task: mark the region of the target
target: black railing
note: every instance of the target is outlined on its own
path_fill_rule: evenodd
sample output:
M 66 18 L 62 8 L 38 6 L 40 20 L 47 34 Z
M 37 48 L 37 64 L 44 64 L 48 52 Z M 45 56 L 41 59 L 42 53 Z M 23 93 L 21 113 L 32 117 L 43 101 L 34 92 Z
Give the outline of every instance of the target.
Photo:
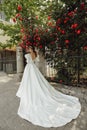
M 0 59 L 0 71 L 3 71 L 7 73 L 16 73 L 16 59 L 15 58 L 11 59 L 3 58 L 5 59 Z
M 69 56 L 63 55 L 64 56 L 59 56 L 52 58 L 53 57 L 49 58 L 46 58 L 46 63 L 48 67 L 47 69 L 49 70 L 47 74 L 46 75 L 47 79 L 51 81 L 57 82 L 70 85 L 75 86 L 73 85 L 78 86 L 83 86 L 83 87 L 87 85 L 87 55 L 83 55 L 77 56 L 78 55 L 73 56 Z

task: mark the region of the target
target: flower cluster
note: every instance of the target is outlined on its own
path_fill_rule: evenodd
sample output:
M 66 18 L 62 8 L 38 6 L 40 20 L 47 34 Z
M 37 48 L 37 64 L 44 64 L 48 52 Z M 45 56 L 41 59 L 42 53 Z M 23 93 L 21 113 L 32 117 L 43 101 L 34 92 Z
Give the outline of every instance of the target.
M 74 49 L 75 45 L 76 47 L 81 46 L 82 46 L 82 44 L 80 45 L 81 44 L 76 45 L 77 39 L 79 40 L 80 37 L 84 35 L 83 34 L 85 35 L 86 32 L 85 27 L 86 23 L 85 22 L 85 18 L 87 13 L 87 9 L 86 5 L 87 7 L 86 3 L 82 2 L 82 3 L 79 4 L 81 5 L 75 6 L 76 7 L 69 10 L 69 6 L 67 11 L 67 7 L 66 6 L 66 10 L 65 14 L 60 17 L 59 16 L 56 22 L 56 31 L 60 37 L 59 38 L 59 42 L 60 46 L 67 48 L 69 48 Z M 81 21 L 80 23 L 80 19 L 78 18 L 82 18 Z
M 79 6 L 75 6 L 77 7 L 70 9 L 72 10 L 67 10 L 67 6 L 65 13 L 60 18 L 58 15 L 58 18 L 55 23 L 55 26 L 52 21 L 52 16 L 50 15 L 47 16 L 47 20 L 48 20 L 46 27 L 47 28 L 43 28 L 40 26 L 35 26 L 31 19 L 34 19 L 38 21 L 39 17 L 39 16 L 36 15 L 34 18 L 33 17 L 29 18 L 28 16 L 24 16 L 23 13 L 23 9 L 22 5 L 18 5 L 17 8 L 17 12 L 14 18 L 13 19 L 14 22 L 18 22 L 20 25 L 20 31 L 21 37 L 20 35 L 21 43 L 19 45 L 23 48 L 24 48 L 25 50 L 26 46 L 33 45 L 42 49 L 46 46 L 49 46 L 51 48 L 55 45 L 56 48 L 56 41 L 58 44 L 58 46 L 68 48 L 72 48 L 76 45 L 77 39 L 85 33 L 85 22 L 83 19 L 81 23 L 80 24 L 79 17 L 82 17 L 84 20 L 84 16 L 86 16 L 87 12 L 87 8 L 85 4 L 85 2 L 81 2 Z

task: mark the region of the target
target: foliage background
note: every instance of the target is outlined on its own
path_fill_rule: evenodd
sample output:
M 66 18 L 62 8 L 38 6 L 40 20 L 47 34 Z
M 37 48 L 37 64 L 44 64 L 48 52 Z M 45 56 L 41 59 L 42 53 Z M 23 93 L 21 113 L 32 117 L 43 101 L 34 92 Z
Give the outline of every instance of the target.
M 87 2 L 84 0 L 72 0 L 74 1 L 66 0 L 54 0 L 56 1 L 49 0 L 43 1 L 45 0 L 27 0 L 29 1 L 21 0 L 3 0 L 2 4 L 0 6 L 0 10 L 4 12 L 6 16 L 6 20 L 9 21 L 9 19 L 13 20 L 13 24 L 12 25 L 8 25 L 1 23 L 0 24 L 0 28 L 5 32 L 2 34 L 10 36 L 10 40 L 8 40 L 6 44 L 0 43 L 0 47 L 5 49 L 8 45 L 10 47 L 14 45 L 19 45 L 25 50 L 26 46 L 33 45 L 37 47 L 40 51 L 45 53 L 45 49 L 46 47 L 51 50 L 50 51 L 50 55 L 46 55 L 46 58 L 49 57 L 54 60 L 55 64 L 55 67 L 58 71 L 57 75 L 57 79 L 67 83 L 71 82 L 74 78 L 78 78 L 77 79 L 78 84 L 80 81 L 80 76 L 85 71 L 87 70 L 82 67 L 87 66 L 86 60 L 87 61 L 86 57 L 83 56 L 87 54 Z

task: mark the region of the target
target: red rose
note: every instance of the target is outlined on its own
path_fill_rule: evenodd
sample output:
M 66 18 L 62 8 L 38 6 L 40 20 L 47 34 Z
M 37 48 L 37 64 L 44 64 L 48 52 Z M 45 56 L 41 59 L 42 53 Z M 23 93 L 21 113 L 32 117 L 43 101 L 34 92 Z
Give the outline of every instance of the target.
M 34 37 L 34 40 L 36 40 L 40 41 L 40 39 L 39 35 L 36 34 Z
M 21 21 L 23 21 L 23 18 L 21 17 L 18 19 Z
M 73 25 L 72 23 L 71 28 L 74 29 L 79 25 L 76 23 L 74 24 Z
M 37 21 L 38 20 L 38 16 L 36 16 Z
M 64 41 L 66 42 L 64 43 L 69 44 L 70 41 L 68 39 Z
M 27 46 L 32 44 L 28 41 L 26 43 Z
M 20 5 L 19 4 L 17 8 L 19 12 L 20 11 L 22 10 L 22 6 Z
M 68 23 L 67 22 L 69 19 L 67 16 L 64 21 L 64 23 Z
M 84 46 L 83 49 L 86 50 L 87 50 L 87 46 Z
M 52 26 L 52 22 L 48 22 L 48 26 Z
M 16 20 L 17 19 L 13 18 L 13 22 L 16 22 Z
M 39 47 L 41 50 L 43 48 L 41 44 Z
M 59 27 L 56 28 L 58 29 L 56 30 L 61 31 L 61 28 Z
M 52 19 L 50 18 L 52 17 L 48 16 L 48 20 Z
M 23 28 L 19 31 L 23 33 L 24 32 L 24 28 Z
M 38 35 L 37 40 L 40 41 L 40 37 Z
M 56 24 L 60 24 L 61 23 L 61 19 L 59 17 L 56 23 Z
M 83 10 L 85 6 L 85 3 L 83 1 L 80 6 L 81 10 Z
M 78 12 L 77 11 L 77 9 L 74 9 L 74 13 Z
M 18 13 L 18 15 L 17 13 L 15 17 L 17 18 L 21 16 L 22 15 Z
M 35 29 L 35 32 L 38 33 L 38 29 Z
M 60 33 L 65 34 L 65 31 L 63 30 L 60 31 L 62 32 Z
M 80 29 L 75 32 L 78 34 L 82 33 L 81 32 L 81 30 Z
M 69 14 L 67 15 L 72 17 L 74 14 L 74 12 L 72 11 L 68 13 Z

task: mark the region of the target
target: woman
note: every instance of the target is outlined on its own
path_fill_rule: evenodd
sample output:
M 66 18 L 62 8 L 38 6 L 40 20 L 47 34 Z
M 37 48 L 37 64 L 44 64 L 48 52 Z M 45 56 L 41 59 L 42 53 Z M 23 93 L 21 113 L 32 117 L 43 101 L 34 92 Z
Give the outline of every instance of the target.
M 27 54 L 25 54 L 25 57 L 27 61 L 27 63 L 24 70 L 23 76 L 21 81 L 20 86 L 16 94 L 16 96 L 20 97 L 20 103 L 17 114 L 22 118 L 26 120 L 31 122 L 33 124 L 38 125 L 44 127 L 59 127 L 64 125 L 71 121 L 73 119 L 77 118 L 81 110 L 81 106 L 78 98 L 73 96 L 66 95 L 58 91 L 52 86 L 49 83 L 44 77 L 37 67 L 34 62 L 38 60 L 38 56 L 33 46 L 29 46 L 28 48 L 27 46 Z

